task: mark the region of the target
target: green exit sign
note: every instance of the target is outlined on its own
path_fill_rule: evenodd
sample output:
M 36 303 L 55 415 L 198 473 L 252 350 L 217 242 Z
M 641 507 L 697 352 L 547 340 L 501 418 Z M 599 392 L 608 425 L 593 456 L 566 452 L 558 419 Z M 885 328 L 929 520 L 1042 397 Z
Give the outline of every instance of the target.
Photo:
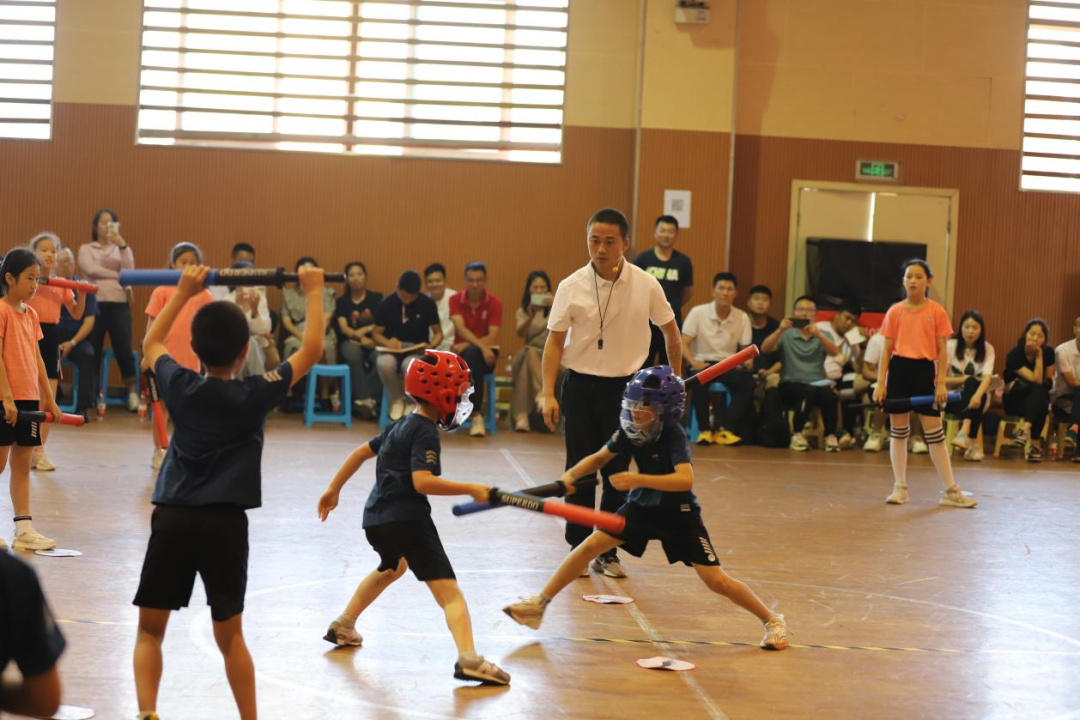
M 898 182 L 900 174 L 900 162 L 889 161 L 858 160 L 856 164 L 856 180 L 887 182 Z

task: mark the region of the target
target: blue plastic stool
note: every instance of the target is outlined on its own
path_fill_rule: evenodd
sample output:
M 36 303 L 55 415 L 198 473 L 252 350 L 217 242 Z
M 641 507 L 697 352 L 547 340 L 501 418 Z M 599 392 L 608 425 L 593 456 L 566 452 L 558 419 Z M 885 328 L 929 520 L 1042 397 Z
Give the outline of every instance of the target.
M 348 428 L 352 428 L 351 401 L 351 389 L 350 368 L 346 365 L 330 365 L 318 364 L 313 366 L 308 376 L 304 415 L 304 422 L 308 427 L 317 422 L 341 422 Z M 318 377 L 335 377 L 342 378 L 341 396 L 343 400 L 340 411 L 336 413 L 323 413 L 315 411 L 315 406 L 317 390 L 317 381 Z
M 485 394 L 488 399 L 487 408 L 485 414 L 485 430 L 490 435 L 495 435 L 497 430 L 498 412 L 496 405 L 496 389 L 495 376 L 492 372 L 484 376 L 485 388 Z M 388 396 L 384 387 L 382 396 L 379 423 L 380 430 L 384 429 L 390 424 Z M 461 427 L 468 429 L 471 425 L 471 420 L 467 420 Z
M 59 409 L 64 413 L 75 413 L 78 400 L 78 388 L 79 376 L 77 366 L 69 360 L 64 359 L 61 363 L 61 368 L 68 366 L 72 369 L 72 388 L 71 399 L 69 403 L 58 405 Z
M 112 348 L 104 349 L 102 360 L 100 382 L 99 388 L 104 389 L 105 403 L 109 406 L 126 406 L 127 399 L 125 394 L 119 398 L 110 398 L 108 390 L 108 382 L 110 362 L 115 359 L 115 353 Z M 138 372 L 139 364 L 139 356 L 138 352 L 133 350 L 132 352 L 136 369 L 136 376 L 135 391 L 137 395 L 141 390 L 141 373 Z
M 725 408 L 730 407 L 731 401 L 731 394 L 727 387 L 720 381 L 715 381 L 709 385 L 708 390 L 710 394 L 717 393 L 723 394 L 725 399 Z M 699 431 L 696 414 L 691 406 L 689 409 L 690 416 L 689 435 L 690 442 L 695 442 Z

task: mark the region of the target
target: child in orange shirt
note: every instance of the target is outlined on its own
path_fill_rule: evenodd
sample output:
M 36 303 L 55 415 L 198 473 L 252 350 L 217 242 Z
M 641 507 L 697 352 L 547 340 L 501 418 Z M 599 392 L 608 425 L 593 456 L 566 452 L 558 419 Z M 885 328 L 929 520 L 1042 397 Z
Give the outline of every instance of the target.
M 52 397 L 56 397 L 60 376 L 58 329 L 62 305 L 67 308 L 73 319 L 80 320 L 84 312 L 86 301 L 86 293 L 80 293 L 77 303 L 72 290 L 44 285 L 40 285 L 28 303 L 37 313 L 43 338 L 39 342 L 39 349 L 44 362 Z M 57 256 L 62 245 L 58 237 L 51 233 L 41 233 L 31 240 L 30 247 L 36 255 L 40 264 L 40 277 L 47 278 L 52 276 Z M 40 446 L 32 452 L 31 469 L 39 471 L 52 471 L 56 468 L 45 455 L 45 447 L 49 433 L 49 424 L 41 425 Z
M 905 262 L 903 282 L 907 297 L 890 308 L 881 327 L 885 342 L 879 369 L 879 378 L 885 378 L 885 382 L 878 381 L 873 399 L 879 405 L 886 399 L 904 399 L 921 395 L 935 395 L 935 404 L 916 408 L 932 461 L 945 487 L 945 492 L 938 504 L 951 507 L 972 508 L 978 503 L 963 494 L 954 479 L 941 416 L 947 400 L 948 391 L 945 381 L 948 370 L 946 342 L 953 330 L 945 308 L 927 297 L 932 275 L 930 267 L 924 260 L 915 259 Z M 891 431 L 890 457 L 894 476 L 894 489 L 885 501 L 890 504 L 905 504 L 909 500 L 906 479 L 907 442 L 911 432 L 908 413 L 890 414 Z
M 27 304 L 38 289 L 40 263 L 34 252 L 26 248 L 18 248 L 8 252 L 0 266 L 0 345 L 0 390 L 3 400 L 3 420 L 0 424 L 0 473 L 11 457 L 10 489 L 15 520 L 15 534 L 12 547 L 23 550 L 46 550 L 56 547 L 54 541 L 39 534 L 32 528 L 30 510 L 30 462 L 33 449 L 40 445 L 40 431 L 38 422 L 18 422 L 18 411 L 44 410 L 59 418 L 60 413 L 51 390 L 38 343 L 42 338 L 37 312 Z M 0 548 L 6 548 L 6 543 L 0 538 Z
M 201 372 L 201 363 L 191 344 L 192 335 L 191 330 L 193 318 L 201 308 L 214 300 L 211 293 L 205 289 L 187 301 L 171 328 L 163 343 L 170 356 L 180 365 L 196 372 Z M 182 242 L 175 245 L 170 254 L 170 267 L 181 271 L 190 266 L 199 266 L 202 261 L 201 251 L 194 243 Z M 145 311 L 149 318 L 148 329 L 164 307 L 177 291 L 177 286 L 161 286 L 154 289 Z M 165 457 L 166 450 L 158 445 L 157 433 L 152 433 L 155 450 L 150 465 L 155 469 L 159 469 Z M 159 404 L 160 411 L 165 412 L 163 404 Z

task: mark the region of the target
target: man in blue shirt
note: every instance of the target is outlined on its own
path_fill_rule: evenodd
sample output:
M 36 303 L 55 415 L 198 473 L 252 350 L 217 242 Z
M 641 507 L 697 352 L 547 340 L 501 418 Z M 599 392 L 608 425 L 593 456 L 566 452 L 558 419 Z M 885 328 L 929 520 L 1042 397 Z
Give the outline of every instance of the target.
M 156 704 L 162 669 L 162 644 L 170 612 L 188 605 L 196 574 L 202 576 L 218 645 L 224 657 L 228 679 L 242 719 L 256 718 L 255 677 L 253 663 L 241 632 L 247 574 L 248 534 L 246 510 L 261 506 L 261 460 L 265 417 L 284 399 L 285 393 L 317 363 L 323 352 L 323 271 L 315 267 L 299 268 L 299 278 L 307 303 L 307 321 L 300 349 L 278 368 L 262 376 L 235 379 L 246 364 L 250 333 L 245 315 L 236 304 L 216 300 L 201 308 L 192 321 L 191 344 L 207 372 L 203 376 L 179 365 L 169 356 L 163 342 L 186 302 L 202 291 L 209 269 L 203 265 L 185 268 L 176 292 L 151 325 L 144 342 L 144 355 L 156 374 L 161 396 L 176 427 L 153 491 L 152 531 L 134 604 L 140 607 L 134 662 L 140 718 L 156 718 Z
M 77 387 L 72 387 L 76 400 L 76 413 L 85 413 L 94 406 L 94 395 L 98 365 L 92 342 L 88 341 L 100 311 L 95 294 L 88 294 L 82 320 L 74 320 L 65 306 L 61 304 L 61 316 L 57 327 L 60 359 L 70 361 L 76 366 L 78 374 Z M 75 261 L 72 251 L 65 246 L 58 253 L 56 263 L 56 273 L 60 277 L 72 280 L 80 280 L 75 275 Z

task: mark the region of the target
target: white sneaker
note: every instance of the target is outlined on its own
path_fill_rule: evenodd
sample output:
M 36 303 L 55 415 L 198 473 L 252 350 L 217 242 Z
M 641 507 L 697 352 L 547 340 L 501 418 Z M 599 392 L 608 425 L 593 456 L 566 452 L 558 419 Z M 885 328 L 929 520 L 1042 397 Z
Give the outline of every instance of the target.
M 540 628 L 547 605 L 541 600 L 540 596 L 533 596 L 502 608 L 503 612 L 519 624 L 524 625 L 534 630 Z
M 954 447 L 966 450 L 971 446 L 972 441 L 970 437 L 967 433 L 961 431 L 953 438 L 952 443 Z
M 894 484 L 893 492 L 886 498 L 886 503 L 901 505 L 909 502 L 908 490 L 906 486 L 901 486 Z
M 48 550 L 56 547 L 56 542 L 39 534 L 37 531 L 32 528 L 21 534 L 15 536 L 12 545 L 13 549 L 34 551 L 41 550 Z
M 129 412 L 137 412 L 139 407 L 139 397 L 137 393 L 133 392 L 129 392 L 127 397 L 126 406 Z
M 31 469 L 38 471 L 55 471 L 56 469 L 46 456 L 43 448 L 38 448 L 32 453 L 31 464 Z
M 593 571 L 615 579 L 625 579 L 628 575 L 616 556 L 600 556 L 592 561 L 590 566 Z
M 791 450 L 803 452 L 809 450 L 809 445 L 802 433 L 794 433 L 792 436 L 789 447 Z
M 517 418 L 514 429 L 517 432 L 527 433 L 531 431 L 530 421 L 528 415 L 522 415 Z
M 825 438 L 825 452 L 839 452 L 840 448 L 839 441 L 835 435 L 830 435 Z
M 766 634 L 760 643 L 760 647 L 764 649 L 781 650 L 787 647 L 789 634 L 783 615 L 775 615 L 765 623 Z
M 324 636 L 324 640 L 341 647 L 349 646 L 352 647 L 359 647 L 362 643 L 362 636 L 356 631 L 355 627 L 348 628 L 341 624 L 337 619 L 330 623 L 328 630 Z
M 977 462 L 981 462 L 984 457 L 984 451 L 976 445 L 974 445 L 967 449 L 964 454 L 964 458 L 966 461 Z
M 867 452 L 881 452 L 883 445 L 883 434 L 877 431 L 872 431 L 863 446 L 863 450 Z
M 391 422 L 395 422 L 401 419 L 404 414 L 404 401 L 400 399 L 399 400 L 393 401 L 389 409 L 389 418 Z
M 943 493 L 938 505 L 962 508 L 974 508 L 978 503 L 972 498 L 966 495 L 960 490 L 958 486 L 954 486 Z
M 472 415 L 469 431 L 469 437 L 485 437 L 486 431 L 483 420 L 485 419 L 479 415 Z
M 911 445 L 911 454 L 928 454 L 928 447 L 925 441 L 922 437 L 917 437 L 912 440 Z
M 154 450 L 151 460 L 151 468 L 158 471 L 162 465 L 166 455 L 166 450 L 159 448 Z

